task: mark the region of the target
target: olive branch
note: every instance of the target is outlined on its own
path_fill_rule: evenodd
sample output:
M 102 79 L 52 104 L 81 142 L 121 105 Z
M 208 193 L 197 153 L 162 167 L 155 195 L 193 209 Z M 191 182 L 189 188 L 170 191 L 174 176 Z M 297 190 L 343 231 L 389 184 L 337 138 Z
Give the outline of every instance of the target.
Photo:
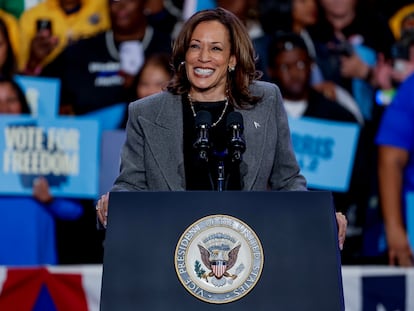
M 201 263 L 197 260 L 196 260 L 194 265 L 194 269 L 198 277 L 201 279 L 204 274 L 206 271 L 201 267 Z

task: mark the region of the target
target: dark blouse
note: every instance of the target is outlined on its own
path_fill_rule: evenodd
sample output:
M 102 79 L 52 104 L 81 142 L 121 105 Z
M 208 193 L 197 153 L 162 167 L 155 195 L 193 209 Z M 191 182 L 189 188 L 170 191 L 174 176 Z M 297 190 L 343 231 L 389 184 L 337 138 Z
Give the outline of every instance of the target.
M 234 111 L 233 107 L 229 104 L 221 121 L 215 127 L 211 127 L 209 131 L 209 141 L 211 145 L 208 162 L 199 159 L 197 149 L 193 145 L 197 137 L 197 132 L 195 126 L 195 120 L 187 98 L 184 95 L 182 100 L 183 106 L 183 124 L 184 158 L 186 182 L 186 190 L 218 190 L 219 164 L 224 164 L 224 181 L 223 190 L 241 190 L 239 165 L 231 162 L 227 154 L 227 147 L 228 137 L 226 129 L 226 118 L 229 112 Z M 194 102 L 194 108 L 196 112 L 203 110 L 210 112 L 212 116 L 212 123 L 216 122 L 219 118 L 224 108 L 225 101 L 220 101 L 216 102 Z

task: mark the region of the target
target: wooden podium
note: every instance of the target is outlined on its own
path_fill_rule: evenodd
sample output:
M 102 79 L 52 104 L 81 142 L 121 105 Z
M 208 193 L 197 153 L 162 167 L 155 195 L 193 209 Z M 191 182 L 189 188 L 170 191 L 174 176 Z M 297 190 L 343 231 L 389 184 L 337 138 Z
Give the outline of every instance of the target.
M 114 192 L 110 194 L 108 224 L 104 246 L 104 260 L 100 311 L 139 310 L 151 311 L 180 310 L 184 311 L 197 310 L 244 310 L 323 311 L 344 310 L 340 255 L 338 244 L 336 219 L 330 192 L 241 192 L 237 191 L 217 192 Z M 178 241 L 187 228 L 196 221 L 211 215 L 226 215 L 239 219 L 252 228 L 260 241 L 264 254 L 263 267 L 260 278 L 250 292 L 240 299 L 227 303 L 216 304 L 201 300 L 189 293 L 177 276 L 175 264 L 175 254 Z

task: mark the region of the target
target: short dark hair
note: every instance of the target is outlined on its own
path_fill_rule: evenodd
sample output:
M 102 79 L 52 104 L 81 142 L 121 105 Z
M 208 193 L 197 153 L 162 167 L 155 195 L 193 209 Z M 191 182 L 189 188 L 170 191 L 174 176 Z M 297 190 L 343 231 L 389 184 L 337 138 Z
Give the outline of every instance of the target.
M 297 48 L 305 51 L 309 58 L 311 58 L 309 54 L 308 49 L 304 40 L 300 35 L 293 32 L 276 32 L 271 38 L 268 48 L 268 60 L 269 66 L 274 66 L 275 62 L 274 61 L 276 56 L 283 52 L 291 50 Z

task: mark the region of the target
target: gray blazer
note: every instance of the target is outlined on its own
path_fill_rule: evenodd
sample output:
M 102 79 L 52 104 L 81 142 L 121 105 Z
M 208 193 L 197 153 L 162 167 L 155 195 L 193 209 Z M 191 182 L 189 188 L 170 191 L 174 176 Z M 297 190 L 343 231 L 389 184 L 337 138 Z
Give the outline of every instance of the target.
M 181 95 L 174 95 L 169 92 L 163 92 L 135 101 L 129 105 L 129 117 L 126 129 L 126 141 L 122 149 L 120 172 L 111 191 L 184 191 L 186 187 L 183 148 L 183 117 Z M 306 190 L 306 180 L 301 174 L 292 147 L 289 127 L 280 92 L 276 85 L 267 82 L 257 81 L 250 86 L 252 94 L 262 96 L 262 100 L 252 110 L 237 110 L 242 114 L 244 121 L 244 133 L 246 144 L 246 148 L 240 168 L 240 173 L 242 184 L 242 190 L 255 191 L 269 190 Z

